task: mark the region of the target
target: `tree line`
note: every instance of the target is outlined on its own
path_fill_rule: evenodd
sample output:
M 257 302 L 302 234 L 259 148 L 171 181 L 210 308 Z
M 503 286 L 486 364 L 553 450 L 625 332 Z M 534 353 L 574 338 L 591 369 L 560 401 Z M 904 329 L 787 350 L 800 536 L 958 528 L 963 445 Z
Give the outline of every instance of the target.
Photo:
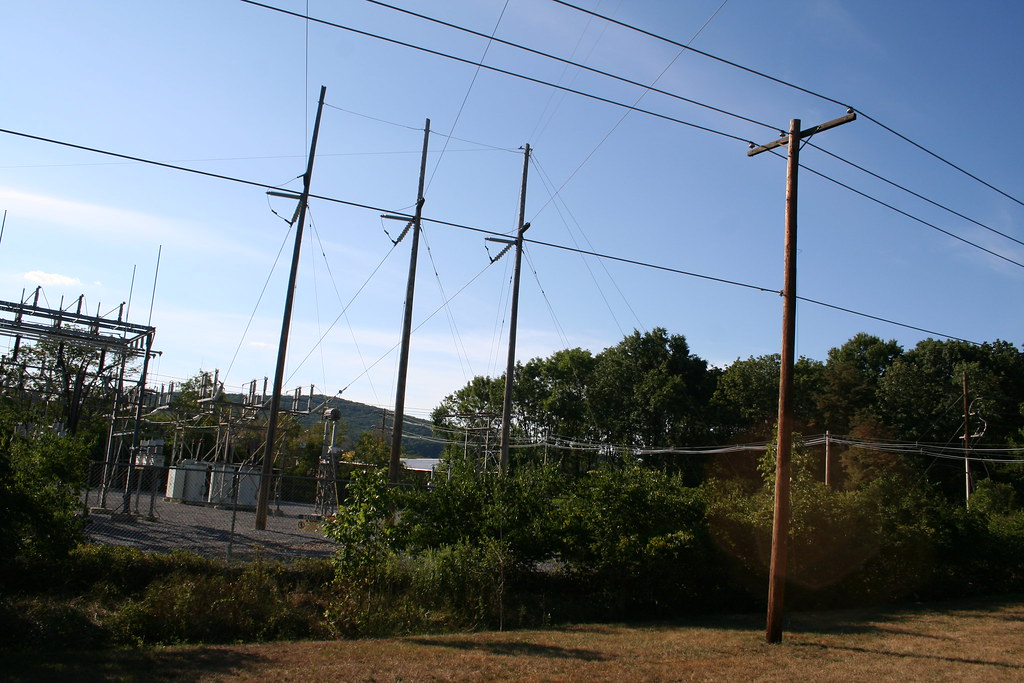
M 649 332 L 634 331 L 617 344 L 594 354 L 578 347 L 516 364 L 511 420 L 517 443 L 544 442 L 549 452 L 570 472 L 583 473 L 604 459 L 628 452 L 770 441 L 774 436 L 777 415 L 780 360 L 778 353 L 741 359 L 719 369 L 691 352 L 684 336 L 657 327 Z M 799 357 L 794 370 L 795 429 L 802 434 L 829 434 L 876 442 L 907 442 L 959 447 L 963 446 L 965 395 L 969 445 L 985 448 L 1014 446 L 1024 443 L 1024 353 L 1008 341 L 977 344 L 952 340 L 925 339 L 909 350 L 893 341 L 862 333 L 829 351 L 824 361 Z M 501 415 L 504 377 L 477 377 L 445 398 L 432 415 L 436 430 L 454 443 L 451 454 L 481 445 L 480 416 Z M 842 457 L 844 482 L 853 485 L 886 462 L 893 467 L 904 466 L 897 458 L 853 449 Z M 686 469 L 691 477 L 704 478 L 710 457 L 695 466 L 691 457 L 645 456 L 645 461 L 673 469 Z M 922 471 L 953 490 L 958 476 L 963 491 L 963 470 L 930 461 L 918 461 Z M 540 449 L 516 448 L 519 460 L 537 460 Z M 587 450 L 551 449 L 557 443 L 588 444 Z M 992 475 L 992 467 L 973 473 L 981 479 Z M 1019 494 L 1024 492 L 1012 475 Z

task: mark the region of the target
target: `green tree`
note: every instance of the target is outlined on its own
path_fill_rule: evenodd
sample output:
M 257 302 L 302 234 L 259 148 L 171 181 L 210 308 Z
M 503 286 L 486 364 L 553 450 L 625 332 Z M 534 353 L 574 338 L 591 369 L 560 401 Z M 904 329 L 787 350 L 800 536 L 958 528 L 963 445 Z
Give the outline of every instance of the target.
M 89 438 L 104 431 L 103 414 L 108 411 L 117 390 L 117 381 L 122 360 L 119 354 L 68 342 L 43 339 L 32 344 L 21 346 L 16 359 L 6 358 L 0 367 L 0 375 L 9 395 L 19 400 L 23 410 L 31 410 L 32 414 L 25 414 L 25 419 L 32 422 L 60 423 L 69 434 L 88 432 Z M 124 361 L 128 370 L 132 367 L 131 361 Z
M 379 433 L 369 431 L 361 434 L 356 442 L 354 456 L 355 462 L 383 467 L 387 467 L 390 461 L 391 449 L 390 443 L 384 440 Z
M 587 596 L 587 600 L 605 603 L 605 608 L 627 615 L 640 608 L 646 616 L 659 610 L 713 603 L 718 595 L 718 567 L 713 558 L 707 528 L 705 503 L 701 489 L 687 487 L 679 474 L 672 475 L 632 461 L 618 466 L 605 465 L 576 480 L 558 510 L 561 535 L 559 558 L 566 563 L 571 574 L 578 576 L 593 593 Z
M 962 341 L 925 339 L 895 360 L 878 384 L 879 416 L 904 440 L 945 443 L 962 435 L 963 413 L 963 379 L 966 374 L 968 400 L 980 426 L 982 420 L 986 426 L 984 438 L 987 443 L 1004 444 L 1024 426 L 1020 408 L 1024 400 L 1024 354 L 1014 345 L 1001 341 L 977 345 Z
M 902 348 L 893 340 L 885 341 L 873 335 L 858 333 L 842 346 L 830 349 L 821 377 L 821 386 L 817 394 L 817 402 L 825 428 L 837 434 L 847 434 L 860 423 L 872 420 L 876 415 L 877 394 L 879 382 L 902 352 Z
M 26 430 L 23 422 L 19 428 L 16 414 L 7 409 L 0 417 L 0 520 L 0 564 L 22 556 L 52 559 L 62 557 L 81 540 L 86 511 L 80 500 L 80 494 L 84 486 L 89 444 L 80 437 L 60 436 L 50 428 L 42 427 Z
M 717 417 L 717 435 L 722 440 L 765 440 L 773 438 L 778 417 L 779 382 L 781 370 L 781 357 L 778 353 L 736 361 L 727 367 L 718 378 L 712 401 Z M 795 428 L 805 432 L 813 430 L 820 423 L 816 397 L 825 366 L 818 361 L 802 357 L 795 362 L 794 370 Z
M 618 344 L 597 354 L 593 383 L 589 392 L 591 412 L 598 417 L 597 429 L 600 438 L 608 444 L 643 448 L 649 447 L 703 443 L 711 432 L 705 409 L 714 389 L 714 373 L 709 371 L 706 361 L 691 354 L 685 336 L 671 335 L 663 328 L 656 328 L 646 333 L 635 331 Z
M 594 379 L 596 359 L 590 352 L 579 348 L 558 351 L 546 358 L 536 358 L 517 368 L 514 395 L 520 422 L 525 431 L 541 432 L 543 436 L 552 435 L 570 439 L 586 440 L 593 436 L 594 415 L 589 403 L 589 391 Z
M 500 542 L 508 550 L 510 562 L 520 569 L 552 556 L 556 500 L 564 493 L 564 480 L 554 468 L 527 463 L 515 468 L 506 476 L 477 472 L 471 464 L 456 460 L 447 464 L 447 470 L 437 476 L 431 490 L 415 489 L 406 497 L 402 523 L 406 526 L 412 547 L 419 550 L 464 544 L 482 548 L 490 542 Z

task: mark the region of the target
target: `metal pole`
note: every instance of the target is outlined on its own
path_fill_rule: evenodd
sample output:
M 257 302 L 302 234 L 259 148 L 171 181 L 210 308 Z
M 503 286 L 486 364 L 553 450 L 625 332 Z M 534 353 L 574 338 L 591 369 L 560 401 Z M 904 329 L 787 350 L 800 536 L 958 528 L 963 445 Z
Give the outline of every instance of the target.
M 301 241 L 315 154 L 316 146 L 326 87 L 322 85 L 315 121 L 306 171 L 303 176 L 303 190 L 299 202 L 298 216 L 296 222 L 296 232 L 281 332 L 268 424 L 257 503 L 255 526 L 255 530 L 265 530 L 267 521 L 267 512 L 274 455 L 274 449 L 277 427 L 277 414 L 280 406 L 290 324 L 301 246 Z
M 516 255 L 514 268 L 508 349 L 503 403 L 499 468 L 499 474 L 505 474 L 509 466 L 509 446 L 513 379 L 516 353 L 516 338 L 523 236 L 529 225 L 525 220 L 525 209 L 530 150 L 530 145 L 526 144 L 524 150 L 524 158 L 519 213 L 519 222 L 515 244 Z
M 790 129 L 788 148 L 785 223 L 785 268 L 783 298 L 783 328 L 779 396 L 777 453 L 774 516 L 773 522 L 766 636 L 767 643 L 781 643 L 784 592 L 788 566 L 788 537 L 790 514 L 790 493 L 792 430 L 792 379 L 795 357 L 796 280 L 797 270 L 797 201 L 800 133 L 800 119 L 792 119 Z
M 412 244 L 403 322 L 403 328 L 398 373 L 394 421 L 388 475 L 390 484 L 397 484 L 401 469 L 401 447 L 404 417 L 404 411 L 412 321 L 413 306 L 418 249 L 421 224 L 422 207 L 425 200 L 423 195 L 424 189 L 430 128 L 430 120 L 426 119 L 423 142 L 417 199 L 412 229 Z
M 133 470 L 133 459 L 138 453 L 142 418 L 144 407 L 145 391 L 150 357 L 152 352 L 153 333 L 151 330 L 147 335 L 145 341 L 145 352 L 141 374 L 138 384 L 139 394 L 136 408 L 134 426 L 132 434 L 132 440 L 128 458 L 125 490 L 122 509 L 125 514 L 130 513 L 130 500 L 131 494 L 130 487 Z

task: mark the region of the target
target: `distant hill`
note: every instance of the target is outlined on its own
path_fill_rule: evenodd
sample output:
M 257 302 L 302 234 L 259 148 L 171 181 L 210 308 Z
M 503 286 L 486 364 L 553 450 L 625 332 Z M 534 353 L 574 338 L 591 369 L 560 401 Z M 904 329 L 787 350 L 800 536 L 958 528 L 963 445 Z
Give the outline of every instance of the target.
M 313 395 L 312 405 L 322 407 L 309 414 L 297 416 L 300 423 L 307 428 L 322 423 L 324 412 L 332 408 L 338 408 L 341 415 L 341 422 L 344 428 L 338 435 L 339 443 L 343 432 L 345 444 L 354 444 L 363 433 L 370 432 L 381 433 L 383 421 L 386 432 L 386 439 L 390 441 L 394 417 L 393 411 L 387 411 L 386 421 L 383 409 L 336 397 L 328 397 L 324 395 Z M 443 448 L 442 444 L 424 440 L 420 437 L 432 437 L 431 423 L 427 420 L 406 415 L 403 422 L 403 448 L 411 457 L 424 458 L 439 458 Z M 291 397 L 283 397 L 283 407 L 287 407 Z

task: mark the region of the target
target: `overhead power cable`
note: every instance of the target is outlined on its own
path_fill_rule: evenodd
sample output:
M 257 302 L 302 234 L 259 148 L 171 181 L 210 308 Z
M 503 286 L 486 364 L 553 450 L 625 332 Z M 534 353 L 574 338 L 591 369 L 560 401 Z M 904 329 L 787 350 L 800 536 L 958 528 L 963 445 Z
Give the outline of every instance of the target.
M 932 157 L 1016 203 L 1024 207 L 1024 201 L 1004 191 L 906 136 L 859 109 L 816 91 L 811 90 L 782 79 L 706 52 L 644 29 L 578 6 L 564 0 L 552 0 L 559 4 L 590 16 L 600 19 L 658 40 L 693 52 L 707 58 L 828 102 L 853 110 L 876 125 Z
M 723 109 L 667 91 L 656 88 L 652 85 L 646 84 L 546 52 L 516 43 L 422 14 L 375 0 L 364 1 L 377 5 L 462 32 L 487 39 L 494 42 L 523 51 L 624 83 L 641 88 L 648 92 L 653 92 L 730 117 L 778 132 L 778 127 Z M 710 17 L 705 26 L 712 21 Z M 715 13 L 720 10 L 721 5 Z M 698 33 L 703 30 L 703 26 Z
M 635 111 L 741 142 L 751 142 L 738 136 L 615 100 L 488 65 L 321 19 L 306 16 L 252 0 L 240 0 L 245 3 L 414 49 L 518 78 L 624 108 L 628 111 Z M 690 46 L 560 0 L 553 0 L 560 4 L 649 36 L 772 81 L 855 111 L 874 123 L 968 176 L 1020 204 L 1024 203 L 906 137 L 860 110 L 817 92 L 806 89 L 787 81 L 716 56 Z M 499 42 L 628 83 L 773 130 L 777 127 L 671 93 L 514 43 L 493 38 Z M 847 185 L 833 181 L 841 186 L 966 243 L 1017 265 L 1021 264 L 893 207 Z M 367 1 L 486 38 L 490 36 L 373 0 Z M 906 189 L 900 185 L 851 162 L 847 162 L 865 172 L 896 187 Z M 953 211 L 953 213 L 1014 241 L 1018 240 Z
M 321 19 L 308 17 L 309 20 L 328 26 L 356 34 L 386 42 L 484 69 L 544 86 L 561 90 L 590 99 L 641 113 L 747 144 L 752 144 L 751 140 L 719 130 L 653 111 L 634 107 L 626 103 L 554 83 L 490 65 L 475 62 L 471 60 L 385 36 Z M 308 18 L 301 14 L 252 0 L 240 0 L 241 2 L 305 20 Z
M 478 62 L 457 113 L 450 129 L 449 134 L 454 133 L 464 111 L 467 103 L 475 85 L 484 61 L 491 47 L 492 41 L 489 40 Z M 450 134 L 445 140 L 443 145 L 427 183 L 427 189 L 431 186 L 451 139 Z M 505 0 L 505 3 L 492 31 L 492 35 L 497 32 L 499 26 L 508 6 L 509 0 Z
M 919 199 L 993 233 L 1024 246 L 1024 242 L 1014 237 L 989 226 L 908 188 L 884 177 L 834 153 L 808 141 L 805 144 L 835 159 L 894 187 Z
M 242 184 L 267 190 L 278 189 L 277 186 L 254 181 L 114 152 L 16 131 L 0 128 L 0 133 L 12 135 L 136 162 Z M 755 285 L 682 270 L 573 247 L 524 238 L 524 242 L 663 271 L 764 292 L 779 293 L 775 290 Z M 804 298 L 809 303 L 826 306 L 852 314 L 918 331 L 922 331 L 949 339 L 977 344 L 972 341 L 944 333 L 933 332 L 907 324 Z M 308 198 L 321 200 L 357 208 L 392 214 L 412 219 L 412 215 L 334 197 L 329 197 L 310 193 Z M 506 236 L 503 232 L 440 220 L 422 217 L 422 221 L 494 236 Z M 811 172 L 833 182 L 838 182 L 812 169 L 806 168 Z M 866 198 L 882 203 L 878 200 L 865 194 Z
M 775 290 L 751 284 L 695 273 L 674 268 L 580 249 L 527 238 L 523 238 L 524 242 L 582 254 L 663 271 L 768 293 L 782 294 Z M 975 345 L 980 343 L 951 335 L 934 331 L 838 306 L 799 296 L 799 300 L 855 315 L 905 328 Z
M 995 257 L 1020 267 L 1024 268 L 1024 263 L 1020 262 L 994 251 L 923 219 L 909 213 L 892 205 L 812 168 L 800 163 L 800 167 L 851 192 L 891 210 L 903 216 Z

